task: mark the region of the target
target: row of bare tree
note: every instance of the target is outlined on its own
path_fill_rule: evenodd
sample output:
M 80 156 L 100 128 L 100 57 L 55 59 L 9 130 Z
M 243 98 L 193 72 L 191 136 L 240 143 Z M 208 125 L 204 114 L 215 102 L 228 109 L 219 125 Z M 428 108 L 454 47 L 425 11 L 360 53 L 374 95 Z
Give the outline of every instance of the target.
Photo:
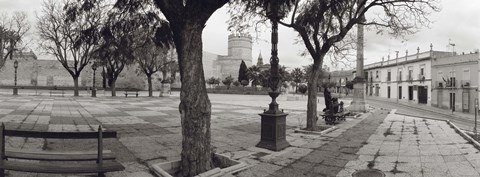
M 105 75 L 113 96 L 116 95 L 115 82 L 126 65 L 137 64 L 147 77 L 148 82 L 149 96 L 152 96 L 152 75 L 160 71 L 163 76 L 162 80 L 166 80 L 168 72 L 175 73 L 179 70 L 175 61 L 176 55 L 173 48 L 173 43 L 167 21 L 160 19 L 158 11 L 152 3 L 128 9 L 119 8 L 117 4 L 105 1 L 83 1 L 71 0 L 59 1 L 49 0 L 44 2 L 42 12 L 37 17 L 38 21 L 36 25 L 40 39 L 39 46 L 57 59 L 72 77 L 74 82 L 74 95 L 78 97 L 78 78 L 85 67 L 94 63 L 98 66 L 106 69 Z M 3 13 L 0 22 L 0 68 L 2 68 L 8 58 L 12 59 L 15 52 L 26 49 L 26 36 L 30 29 L 30 25 L 25 12 L 15 12 L 10 16 Z
M 142 72 L 147 76 L 148 82 L 149 96 L 152 96 L 152 75 L 161 70 L 165 80 L 168 69 L 176 68 L 170 64 L 175 63 L 172 53 L 173 44 L 167 21 L 160 19 L 153 4 L 142 4 L 142 6 L 127 9 L 119 8 L 117 4 L 111 4 L 107 1 L 92 1 L 88 0 L 82 1 L 73 0 L 59 1 L 49 0 L 44 2 L 42 12 L 38 17 L 37 27 L 41 40 L 40 46 L 59 61 L 72 77 L 74 82 L 74 95 L 78 97 L 78 78 L 85 67 L 93 63 L 99 66 L 105 67 L 105 75 L 113 97 L 116 96 L 116 82 L 120 74 L 127 65 L 138 64 Z

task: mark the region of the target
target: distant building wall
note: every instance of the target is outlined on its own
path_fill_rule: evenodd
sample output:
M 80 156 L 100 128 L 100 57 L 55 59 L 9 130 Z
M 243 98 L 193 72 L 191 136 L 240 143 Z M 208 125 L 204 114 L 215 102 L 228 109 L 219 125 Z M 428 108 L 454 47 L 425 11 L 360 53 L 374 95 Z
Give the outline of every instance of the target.
M 432 105 L 440 108 L 453 110 L 460 112 L 474 113 L 475 100 L 478 96 L 477 92 L 479 75 L 478 71 L 479 63 L 479 53 L 473 53 L 471 54 L 453 55 L 440 58 L 435 58 L 432 63 L 432 75 L 435 75 L 432 79 L 433 86 L 432 95 Z

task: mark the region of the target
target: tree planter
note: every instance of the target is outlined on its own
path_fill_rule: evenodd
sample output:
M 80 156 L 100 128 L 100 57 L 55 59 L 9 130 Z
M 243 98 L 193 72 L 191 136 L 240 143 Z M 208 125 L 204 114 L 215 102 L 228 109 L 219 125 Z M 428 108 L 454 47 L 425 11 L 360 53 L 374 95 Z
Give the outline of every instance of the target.
M 333 126 L 330 127 L 323 130 L 315 131 L 306 130 L 305 128 L 299 128 L 295 129 L 295 131 L 293 132 L 297 133 L 310 134 L 323 135 L 328 133 L 334 130 L 339 129 L 337 127 Z
M 231 174 L 245 169 L 248 166 L 244 163 L 236 160 L 231 159 L 226 156 L 218 154 L 214 154 L 214 161 L 218 162 L 217 166 L 220 166 L 213 169 L 195 176 L 198 177 L 219 177 L 224 175 L 225 174 Z M 177 161 L 173 161 L 167 162 L 154 164 L 150 165 L 150 169 L 157 175 L 160 177 L 173 177 L 174 175 L 179 169 L 180 164 L 180 160 L 175 160 Z

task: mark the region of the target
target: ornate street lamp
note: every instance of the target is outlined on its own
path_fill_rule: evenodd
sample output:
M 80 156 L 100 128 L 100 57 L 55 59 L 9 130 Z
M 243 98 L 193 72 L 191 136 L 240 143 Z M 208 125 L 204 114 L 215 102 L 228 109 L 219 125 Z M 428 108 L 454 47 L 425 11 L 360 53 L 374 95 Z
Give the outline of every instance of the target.
M 268 95 L 272 98 L 272 102 L 269 105 L 269 109 L 260 114 L 261 118 L 261 138 L 260 142 L 255 146 L 275 151 L 281 150 L 291 145 L 286 141 L 286 118 L 287 114 L 279 110 L 276 100 L 280 93 L 278 90 L 279 84 L 279 62 L 277 45 L 278 41 L 278 20 L 282 18 L 284 14 L 280 14 L 285 10 L 279 9 L 281 8 L 278 0 L 274 0 L 267 2 L 266 6 L 267 12 L 267 16 L 272 23 L 271 43 L 272 45 L 270 63 L 271 66 L 270 71 L 271 76 L 269 80 L 269 84 L 272 91 Z
M 17 80 L 17 74 L 18 62 L 16 59 L 14 62 L 14 70 L 15 68 L 14 74 L 15 74 L 14 78 L 14 82 L 13 95 L 18 95 Z
M 91 67 L 93 71 L 93 80 L 92 89 L 91 91 L 92 95 L 90 96 L 95 97 L 96 97 L 96 86 L 95 81 L 96 77 L 95 76 L 96 74 L 97 64 L 94 62 Z

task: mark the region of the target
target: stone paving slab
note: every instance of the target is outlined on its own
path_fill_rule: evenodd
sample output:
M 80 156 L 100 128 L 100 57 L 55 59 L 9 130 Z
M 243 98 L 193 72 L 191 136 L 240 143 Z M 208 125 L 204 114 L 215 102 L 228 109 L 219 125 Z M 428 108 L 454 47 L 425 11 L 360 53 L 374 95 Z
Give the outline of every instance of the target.
M 16 129 L 50 131 L 96 131 L 100 124 L 104 129 L 117 131 L 119 138 L 115 140 L 106 140 L 104 144 L 106 148 L 112 150 L 117 156 L 118 160 L 126 166 L 127 170 L 121 172 L 107 173 L 107 176 L 152 176 L 146 165 L 155 162 L 164 162 L 179 159 L 181 148 L 181 129 L 178 109 L 179 97 L 175 96 L 158 98 L 127 98 L 119 97 L 115 98 L 107 97 L 92 98 L 88 97 L 77 97 L 14 96 L 6 95 L 0 95 L 0 121 L 6 124 L 7 129 Z M 212 100 L 212 106 L 217 113 L 212 113 L 212 144 L 218 153 L 232 154 L 237 159 L 244 159 L 250 162 L 249 157 L 262 150 L 254 147 L 259 140 L 260 122 L 259 114 L 264 110 L 250 105 L 246 105 L 240 100 L 239 105 L 216 103 Z M 84 141 L 70 140 L 11 138 L 7 138 L 7 149 L 45 150 L 50 151 L 83 150 L 95 150 L 97 142 L 89 140 Z M 268 152 L 263 160 L 271 162 L 281 159 L 280 165 L 284 165 L 308 152 L 309 145 L 316 147 L 321 146 L 314 141 L 315 137 L 311 137 L 304 141 L 297 135 L 289 135 L 287 139 L 298 146 L 285 156 L 272 156 L 273 152 Z M 293 129 L 306 124 L 298 120 L 305 118 L 305 111 L 297 111 L 289 114 L 287 121 L 288 134 L 293 134 Z M 52 175 L 25 173 L 11 171 L 10 176 L 72 176 L 70 175 Z M 279 165 L 266 165 L 272 169 L 278 169 Z M 249 99 L 255 100 L 256 96 L 248 96 Z M 227 100 L 232 100 L 237 96 L 233 96 Z M 263 105 L 268 106 L 269 100 Z M 297 106 L 293 104 L 291 108 Z
M 382 171 L 388 176 L 450 176 L 454 177 L 459 176 L 480 176 L 480 167 L 478 163 L 479 151 L 458 134 L 446 122 L 393 114 L 389 114 L 382 124 L 378 126 L 374 134 L 369 137 L 366 144 L 356 153 L 360 157 L 350 160 L 343 169 L 335 176 L 344 177 L 350 176 L 354 171 L 365 169 L 377 169 Z
M 258 114 L 268 107 L 269 100 L 263 96 L 227 95 L 212 95 L 212 118 L 211 123 L 212 141 L 215 151 L 246 163 L 250 168 L 230 176 L 349 176 L 357 170 L 366 169 L 370 166 L 383 171 L 388 176 L 435 176 L 480 175 L 480 152 L 461 137 L 447 123 L 389 114 L 382 110 L 377 110 L 373 113 L 368 113 L 356 119 L 350 119 L 338 125 L 336 130 L 324 135 L 308 135 L 294 132 L 294 128 L 305 127 L 306 101 L 287 101 L 280 96 L 279 100 L 280 108 L 289 113 L 287 120 L 287 140 L 292 146 L 282 151 L 276 152 L 254 147 L 259 142 L 260 118 Z M 105 141 L 106 148 L 116 153 L 118 160 L 128 168 L 123 172 L 107 173 L 107 176 L 153 176 L 147 168 L 147 164 L 175 160 L 180 158 L 181 144 L 181 129 L 178 108 L 179 96 L 148 98 L 101 97 L 97 98 L 82 97 L 76 98 L 71 97 L 11 96 L 0 95 L 0 122 L 5 122 L 8 129 L 16 129 L 54 131 L 95 131 L 100 124 L 107 130 L 117 130 L 119 138 Z M 95 149 L 96 141 L 53 140 L 14 138 L 7 138 L 7 148 L 37 150 L 76 150 Z M 8 172 L 13 176 L 53 176 L 42 174 Z M 319 109 L 324 102 L 320 98 Z M 325 124 L 321 119 L 318 124 Z

